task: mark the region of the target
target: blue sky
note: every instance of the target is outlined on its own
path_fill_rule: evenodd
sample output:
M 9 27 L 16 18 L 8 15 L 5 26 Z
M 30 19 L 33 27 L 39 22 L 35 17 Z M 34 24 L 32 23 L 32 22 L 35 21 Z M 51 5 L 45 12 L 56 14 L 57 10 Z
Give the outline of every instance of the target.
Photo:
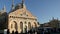
M 40 23 L 45 23 L 52 19 L 52 17 L 56 18 L 57 20 L 57 17 L 60 21 L 60 0 L 25 0 L 25 4 L 28 10 L 34 15 L 35 15 Z M 11 9 L 12 0 L 0 0 L 0 11 L 2 9 L 5 4 L 6 6 L 7 11 L 8 13 Z M 14 0 L 14 4 L 17 5 L 15 4 L 21 3 L 21 0 Z

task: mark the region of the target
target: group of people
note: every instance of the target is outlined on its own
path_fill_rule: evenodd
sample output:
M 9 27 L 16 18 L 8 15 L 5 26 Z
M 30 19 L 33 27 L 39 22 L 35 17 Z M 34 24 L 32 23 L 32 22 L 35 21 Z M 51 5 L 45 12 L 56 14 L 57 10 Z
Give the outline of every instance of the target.
M 18 33 L 18 31 L 14 32 L 13 30 L 12 33 L 9 32 L 9 28 L 7 31 L 7 34 L 35 34 L 36 32 L 36 34 L 38 33 L 34 30 L 32 30 L 32 29 L 27 32 L 26 30 L 25 33 L 21 32 L 22 33 Z
M 21 32 L 22 33 L 18 33 L 18 31 L 14 32 L 13 30 L 11 34 L 36 34 L 34 33 L 39 34 L 49 34 L 53 33 L 60 32 L 60 28 L 53 28 L 45 29 L 44 31 L 44 27 L 43 29 L 32 29 L 27 32 L 26 30 L 25 33 Z M 9 30 L 7 30 L 7 34 L 10 34 Z
M 11 34 L 17 34 L 18 34 L 18 31 L 17 31 L 14 33 L 14 32 L 13 30 Z M 10 34 L 9 29 L 7 30 L 7 34 Z

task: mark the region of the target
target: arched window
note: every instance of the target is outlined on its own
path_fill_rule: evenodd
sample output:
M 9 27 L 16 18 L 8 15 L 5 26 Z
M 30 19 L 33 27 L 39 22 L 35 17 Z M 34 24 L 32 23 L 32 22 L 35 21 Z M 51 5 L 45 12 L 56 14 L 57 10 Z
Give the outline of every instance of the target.
M 11 19 L 11 16 L 10 17 Z
M 16 21 L 12 21 L 14 22 L 16 31 L 17 31 L 18 27 L 17 26 L 17 22 Z
M 23 30 L 23 22 L 20 22 L 20 29 Z
M 28 22 L 28 28 L 31 29 L 31 24 L 32 23 Z

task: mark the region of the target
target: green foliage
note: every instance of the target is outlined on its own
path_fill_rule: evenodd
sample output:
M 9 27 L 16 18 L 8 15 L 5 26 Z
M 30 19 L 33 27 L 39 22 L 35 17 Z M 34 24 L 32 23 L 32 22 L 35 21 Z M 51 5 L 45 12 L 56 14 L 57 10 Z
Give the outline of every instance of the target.
M 50 27 L 59 28 L 59 26 L 60 20 L 54 19 L 55 20 L 50 20 L 52 21 L 48 22 L 50 26 Z
M 7 13 L 2 13 L 4 14 L 0 14 L 0 30 L 2 30 L 6 28 L 7 28 Z

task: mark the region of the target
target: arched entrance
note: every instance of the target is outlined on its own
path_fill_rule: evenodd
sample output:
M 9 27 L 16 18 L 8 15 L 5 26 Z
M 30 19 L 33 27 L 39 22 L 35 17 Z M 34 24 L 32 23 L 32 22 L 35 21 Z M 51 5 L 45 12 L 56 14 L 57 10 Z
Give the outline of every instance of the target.
M 23 30 L 23 22 L 20 22 L 20 28 L 22 32 Z
M 12 21 L 10 24 L 10 26 L 11 30 L 10 28 L 11 34 L 13 30 L 14 32 L 17 31 L 18 27 L 17 29 L 18 25 L 17 27 L 17 22 L 16 21 Z
M 32 23 L 28 22 L 28 27 L 29 31 L 31 28 L 31 24 Z
M 17 23 L 16 21 L 13 21 L 15 26 L 16 32 L 18 28 Z

